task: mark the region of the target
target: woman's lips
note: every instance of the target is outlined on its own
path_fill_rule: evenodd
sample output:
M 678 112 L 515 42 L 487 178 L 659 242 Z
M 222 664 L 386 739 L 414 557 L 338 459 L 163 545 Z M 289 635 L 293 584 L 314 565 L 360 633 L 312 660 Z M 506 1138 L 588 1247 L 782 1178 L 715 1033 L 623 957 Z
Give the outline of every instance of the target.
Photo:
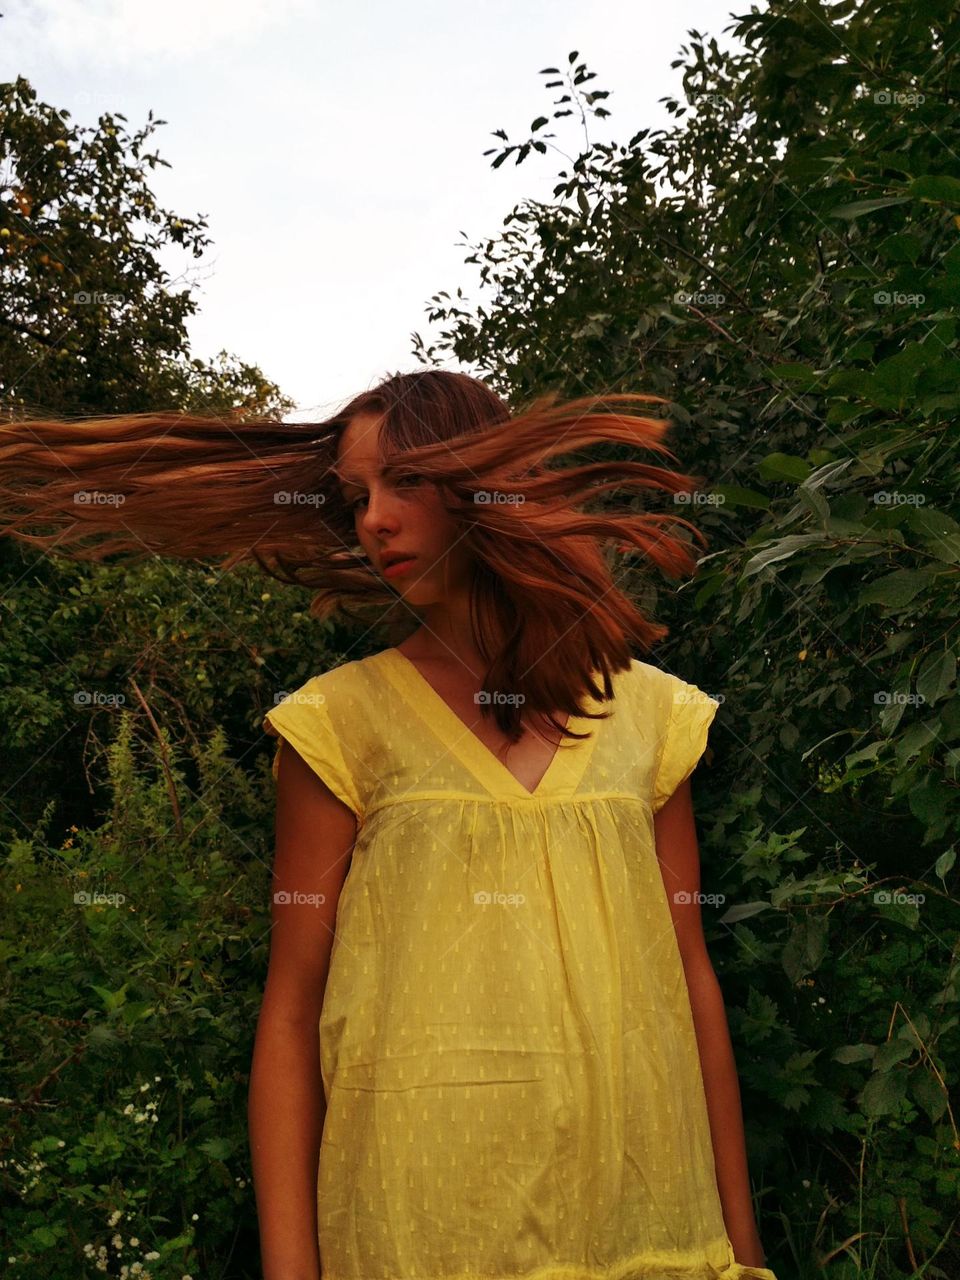
M 415 561 L 416 557 L 411 557 L 404 560 L 393 562 L 384 569 L 383 574 L 384 578 L 390 578 L 402 575 L 410 569 Z

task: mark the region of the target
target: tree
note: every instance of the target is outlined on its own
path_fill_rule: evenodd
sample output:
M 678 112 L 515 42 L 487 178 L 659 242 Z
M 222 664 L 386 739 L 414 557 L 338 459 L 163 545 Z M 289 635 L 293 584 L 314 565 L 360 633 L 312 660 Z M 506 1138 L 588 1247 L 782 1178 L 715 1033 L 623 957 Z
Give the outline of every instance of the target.
M 205 219 L 181 216 L 160 207 L 148 184 L 150 171 L 168 162 L 146 146 L 160 119 L 128 134 L 122 114 L 105 112 L 95 127 L 72 126 L 69 112 L 41 102 L 25 78 L 0 85 L 0 415 L 70 417 L 169 408 L 280 417 L 295 406 L 260 370 L 223 352 L 208 362 L 191 356 L 185 322 L 198 308 L 190 287 L 176 288 L 157 258 L 161 248 L 174 243 L 196 258 L 208 243 Z M 136 705 L 131 673 L 163 721 L 169 711 L 185 741 L 196 741 L 191 724 L 231 716 L 220 703 L 245 676 L 236 666 L 236 653 L 259 653 L 249 625 L 262 611 L 263 578 L 246 569 L 222 584 L 209 566 L 158 561 L 133 573 L 124 563 L 96 565 L 41 555 L 8 538 L 0 541 L 5 626 L 0 641 L 0 709 L 9 727 L 2 750 L 8 790 L 0 826 L 22 835 L 38 820 L 47 795 L 59 797 L 52 820 L 64 828 L 92 815 L 98 785 L 83 767 L 102 754 L 121 706 Z M 142 734 L 153 737 L 148 718 L 141 716 Z M 247 709 L 234 731 L 250 721 Z

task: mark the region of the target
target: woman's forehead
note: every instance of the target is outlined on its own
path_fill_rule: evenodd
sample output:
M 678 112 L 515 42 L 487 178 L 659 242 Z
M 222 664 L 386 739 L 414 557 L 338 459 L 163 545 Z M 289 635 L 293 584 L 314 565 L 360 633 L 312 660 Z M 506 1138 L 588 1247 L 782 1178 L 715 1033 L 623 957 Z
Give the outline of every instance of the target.
M 350 476 L 364 474 L 369 470 L 379 475 L 379 449 L 380 417 L 372 415 L 358 415 L 348 425 L 339 438 L 335 463 L 332 469 L 338 477 L 345 480 Z

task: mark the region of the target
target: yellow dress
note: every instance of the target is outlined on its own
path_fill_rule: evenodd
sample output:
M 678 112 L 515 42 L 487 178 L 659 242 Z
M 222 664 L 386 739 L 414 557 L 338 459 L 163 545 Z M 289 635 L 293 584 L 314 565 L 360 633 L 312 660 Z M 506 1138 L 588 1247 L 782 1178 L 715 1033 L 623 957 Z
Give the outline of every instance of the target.
M 317 1178 L 319 1248 L 323 1280 L 777 1280 L 770 1269 L 736 1264 L 721 1212 L 698 1049 L 684 974 L 656 851 L 652 817 L 702 755 L 718 702 L 682 680 L 640 660 L 613 677 L 616 702 L 588 704 L 614 713 L 606 721 L 572 717 L 568 727 L 592 738 L 560 747 L 537 788 L 530 794 L 397 649 L 389 649 L 314 677 L 268 712 L 264 728 L 290 742 L 357 818 L 358 835 L 342 893 L 318 1033 L 326 1111 Z

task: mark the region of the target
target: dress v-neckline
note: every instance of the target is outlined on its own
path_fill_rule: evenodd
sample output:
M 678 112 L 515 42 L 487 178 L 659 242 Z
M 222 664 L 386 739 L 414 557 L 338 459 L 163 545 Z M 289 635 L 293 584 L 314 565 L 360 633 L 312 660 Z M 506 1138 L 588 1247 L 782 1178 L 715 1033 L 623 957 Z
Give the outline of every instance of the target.
M 385 663 L 385 670 L 414 710 L 419 711 L 443 742 L 494 795 L 504 791 L 516 798 L 539 801 L 547 791 L 564 795 L 571 793 L 585 770 L 602 721 L 592 720 L 585 716 L 569 715 L 565 727 L 579 733 L 590 732 L 590 738 L 579 741 L 565 739 L 557 745 L 550 761 L 535 788 L 529 790 L 442 697 L 414 663 L 397 648 L 388 648 L 378 655 Z M 586 701 L 588 710 L 598 711 L 603 705 L 588 695 Z

